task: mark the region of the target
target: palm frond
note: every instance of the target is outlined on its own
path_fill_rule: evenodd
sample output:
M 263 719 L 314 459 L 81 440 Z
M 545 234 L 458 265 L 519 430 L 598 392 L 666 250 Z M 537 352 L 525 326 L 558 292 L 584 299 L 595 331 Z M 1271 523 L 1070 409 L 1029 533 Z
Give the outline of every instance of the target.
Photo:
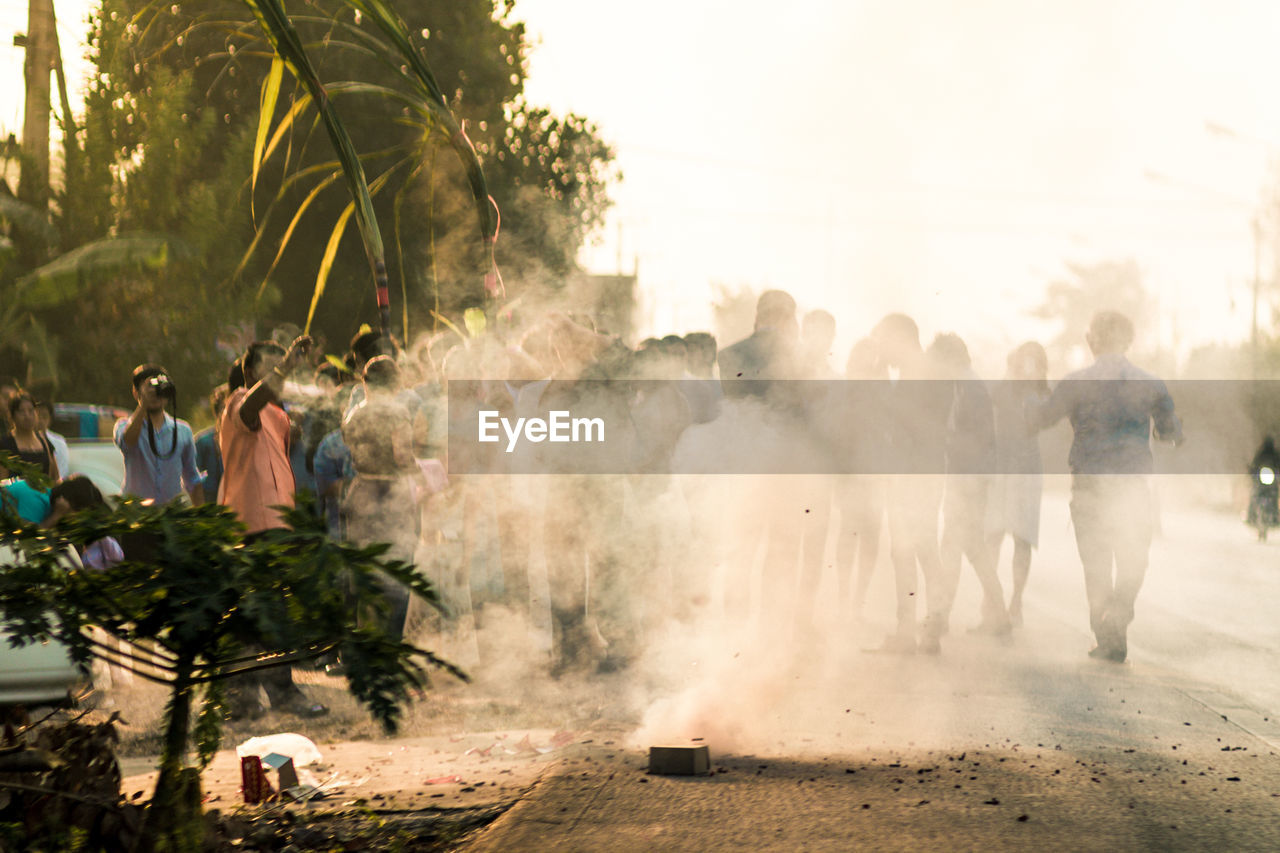
M 25 275 L 17 281 L 17 297 L 26 308 L 53 307 L 75 297 L 86 278 L 90 276 L 109 274 L 132 268 L 157 269 L 166 265 L 170 259 L 171 239 L 153 234 L 135 234 L 105 238 L 84 244 Z
M 369 188 L 359 156 L 330 99 L 329 95 L 280 0 L 242 0 L 258 21 L 272 47 L 296 79 L 308 90 L 340 162 L 353 198 L 352 209 L 359 228 L 367 259 L 373 274 L 384 334 L 390 334 L 390 318 L 386 284 L 385 255 L 381 233 L 376 220 Z M 313 294 L 311 316 L 321 293 Z

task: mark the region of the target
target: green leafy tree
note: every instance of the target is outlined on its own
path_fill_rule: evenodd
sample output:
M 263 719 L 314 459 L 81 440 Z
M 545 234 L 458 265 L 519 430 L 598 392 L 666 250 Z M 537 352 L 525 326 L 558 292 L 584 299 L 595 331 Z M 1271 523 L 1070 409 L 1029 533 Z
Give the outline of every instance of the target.
M 94 66 L 83 117 L 62 117 L 67 152 L 65 186 L 55 195 L 53 229 L 62 252 L 121 236 L 163 241 L 164 254 L 113 268 L 80 263 L 35 276 L 43 296 L 31 317 L 49 331 L 46 352 L 62 352 L 61 394 L 127 403 L 124 371 L 142 359 L 164 361 L 183 388 L 202 389 L 220 378 L 225 365 L 213 346 L 218 329 L 252 315 L 270 324 L 300 321 L 304 305 L 319 306 L 318 331 L 344 341 L 358 319 L 372 319 L 374 296 L 366 283 L 381 258 L 403 305 L 402 323 L 413 330 L 483 301 L 478 278 L 491 261 L 477 234 L 496 225 L 494 212 L 473 197 L 490 193 L 506 215 L 497 256 L 512 281 L 556 286 L 607 206 L 611 153 L 588 120 L 531 107 L 521 98 L 528 45 L 511 0 L 429 0 L 397 9 L 379 0 L 314 0 L 286 15 L 280 0 L 208 0 L 199 4 L 158 3 L 153 0 L 104 0 L 90 24 Z M 34 273 L 6 262 L 0 287 Z M 353 212 L 360 233 L 346 233 Z M 486 185 L 480 164 L 497 177 Z M 465 156 L 472 141 L 480 159 Z
M 386 241 L 386 262 L 392 289 L 403 302 L 411 329 L 433 320 L 433 310 L 458 316 L 464 308 L 484 303 L 478 277 L 490 263 L 477 231 L 476 176 L 451 150 L 459 137 L 431 93 L 442 94 L 448 114 L 464 126 L 484 168 L 484 179 L 504 218 L 496 257 L 510 281 L 558 285 L 590 230 L 601 221 L 606 205 L 612 153 L 590 121 L 578 116 L 558 117 L 525 103 L 521 96 L 528 48 L 523 25 L 514 18 L 514 2 L 439 0 L 397 5 L 390 13 L 405 26 L 395 37 L 370 10 L 392 6 L 363 0 L 317 0 L 289 19 L 359 156 L 371 191 L 373 212 Z M 149 58 L 141 67 L 144 76 L 159 64 L 194 68 L 206 103 L 191 108 L 212 110 L 229 126 L 258 126 L 265 105 L 270 139 L 259 146 L 252 194 L 258 241 L 239 277 L 282 297 L 272 321 L 299 321 L 300 308 L 322 293 L 317 325 L 332 339 L 345 339 L 353 330 L 352 318 L 370 319 L 374 307 L 365 254 L 354 230 L 334 232 L 351 200 L 338 177 L 332 149 L 316 138 L 320 133 L 309 85 L 281 85 L 278 97 L 268 97 L 272 54 L 244 7 L 265 8 L 267 3 L 218 2 L 174 7 L 135 0 L 107 0 L 125 11 L 144 11 L 133 51 Z M 424 74 L 413 63 L 430 63 Z
M 576 268 L 576 250 L 603 224 L 608 205 L 607 188 L 618 176 L 612 165 L 614 151 L 601 139 L 597 126 L 581 115 L 556 116 L 549 109 L 532 106 L 519 99 L 507 107 L 501 137 L 482 142 L 480 147 L 491 186 L 505 188 L 503 256 L 512 258 L 512 269 L 519 277 L 561 281 Z
M 200 833 L 199 769 L 207 765 L 217 750 L 224 711 L 224 681 L 238 675 L 336 651 L 344 658 L 350 692 L 393 732 L 413 691 L 427 687 L 427 666 L 441 667 L 462 678 L 466 675 L 434 655 L 390 636 L 381 626 L 388 606 L 381 579 L 387 575 L 433 606 L 442 606 L 433 587 L 407 564 L 384 558 L 388 545 L 360 547 L 331 540 L 308 507 L 299 507 L 285 517 L 292 528 L 270 531 L 249 542 L 243 541 L 243 526 L 224 506 L 148 506 L 128 498 L 114 507 L 71 514 L 50 531 L 28 524 L 6 510 L 0 540 L 19 556 L 0 568 L 0 623 L 21 643 L 55 640 L 66 645 L 81 663 L 94 657 L 123 666 L 168 688 L 159 776 L 149 809 L 145 834 L 160 848 L 193 849 Z M 128 560 L 106 571 L 85 570 L 67 557 L 68 548 L 82 548 L 106 535 L 135 543 Z M 98 628 L 114 641 L 105 643 L 89 629 Z M 245 650 L 260 645 L 271 651 L 255 655 Z M 193 742 L 198 756 L 192 765 L 188 755 Z M 145 642 L 147 654 L 136 651 Z
M 585 238 L 599 225 L 608 206 L 607 187 L 617 176 L 611 165 L 613 153 L 587 119 L 574 115 L 560 117 L 526 102 L 522 95 L 527 49 L 523 25 L 513 19 L 513 1 L 469 0 L 459 3 L 428 2 L 400 8 L 409 32 L 423 35 L 422 52 L 429 59 L 454 114 L 461 119 L 483 165 L 487 186 L 502 214 L 502 231 L 496 259 L 519 288 L 558 287 L 576 266 L 574 259 Z M 357 131 L 373 129 L 380 139 L 391 139 L 397 124 L 412 128 L 403 179 L 397 174 L 383 194 L 382 209 L 389 207 L 395 246 L 389 258 L 405 304 L 405 325 L 419 328 L 424 320 L 436 326 L 442 313 L 456 315 L 484 303 L 473 272 L 489 263 L 471 228 L 474 188 L 454 157 L 439 154 L 454 141 L 454 130 L 429 121 L 414 125 L 394 98 L 361 99 Z M 385 81 L 387 69 L 363 68 L 361 80 Z M 325 299 L 347 299 L 349 312 L 362 307 L 350 301 L 356 291 L 348 288 Z M 339 51 L 317 63 L 343 64 L 351 60 Z M 335 269 L 350 277 L 340 251 Z M 332 218 L 318 215 L 316 221 L 324 228 Z
M 245 187 L 249 174 L 253 132 L 242 127 L 228 128 L 211 112 L 194 113 L 189 105 L 200 98 L 193 70 L 159 66 L 141 83 L 143 58 L 128 50 L 130 23 L 109 0 L 93 20 L 90 49 L 95 71 L 87 83 L 84 114 L 76 121 L 63 117 L 66 171 L 50 213 L 18 210 L 16 199 L 0 207 L 11 238 L 26 248 L 20 264 L 8 264 L 0 274 L 0 291 L 6 291 L 2 321 L 29 369 L 16 372 L 43 376 L 65 396 L 127 401 L 127 370 L 142 360 L 164 361 L 184 388 L 206 388 L 226 371 L 213 345 L 215 332 L 224 323 L 241 319 L 253 309 L 255 290 L 230 283 L 237 258 L 233 247 L 247 245 L 253 234 Z

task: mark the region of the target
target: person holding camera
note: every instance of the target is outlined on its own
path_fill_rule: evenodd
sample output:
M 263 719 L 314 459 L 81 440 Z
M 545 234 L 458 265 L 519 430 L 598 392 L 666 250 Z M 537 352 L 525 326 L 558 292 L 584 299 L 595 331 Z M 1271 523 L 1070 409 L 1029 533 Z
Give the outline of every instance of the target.
M 186 494 L 196 506 L 204 502 L 203 479 L 197 466 L 194 435 L 189 424 L 170 415 L 165 409 L 176 402 L 176 389 L 165 368 L 154 364 L 142 364 L 135 368 L 132 375 L 133 393 L 138 405 L 129 418 L 117 421 L 113 438 L 124 456 L 125 474 L 122 491 L 158 503 L 167 503 Z

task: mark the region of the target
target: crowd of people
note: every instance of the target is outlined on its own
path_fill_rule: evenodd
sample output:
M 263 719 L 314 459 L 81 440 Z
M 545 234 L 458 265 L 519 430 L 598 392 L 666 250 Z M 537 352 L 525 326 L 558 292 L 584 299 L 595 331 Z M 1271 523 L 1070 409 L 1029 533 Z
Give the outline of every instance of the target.
M 415 563 L 436 583 L 453 612 L 481 627 L 492 604 L 545 621 L 552 672 L 605 671 L 626 665 L 665 623 L 720 618 L 787 636 L 813 630 L 825 543 L 835 535 L 838 607 L 852 619 L 862 616 L 882 537 L 887 534 L 896 594 L 896 627 L 879 648 L 896 653 L 938 653 L 947 634 L 963 561 L 971 565 L 984 595 L 978 631 L 1004 637 L 1023 621 L 1023 595 L 1038 539 L 1042 481 L 1038 432 L 1065 418 L 1072 422 L 1072 515 L 1096 646 L 1090 655 L 1121 662 L 1151 539 L 1147 476 L 1151 470 L 1150 436 L 1180 442 L 1181 428 L 1164 384 L 1125 359 L 1134 326 L 1119 313 L 1096 314 L 1087 335 L 1095 363 L 1050 387 L 1045 348 L 1028 341 L 1008 354 L 1006 383 L 979 382 L 962 338 L 940 333 L 925 347 L 911 317 L 891 313 L 853 347 L 842 372 L 829 365 L 836 319 L 824 310 L 798 316 L 795 300 L 782 291 L 760 296 L 753 334 L 720 350 L 707 333 L 650 338 L 631 348 L 582 319 L 551 312 L 516 337 L 431 338 L 407 350 L 366 328 L 341 358 L 313 353 L 311 338 L 251 344 L 209 398 L 215 424 L 198 435 L 173 413 L 175 386 L 162 365 L 142 364 L 131 374 L 136 409 L 116 425 L 114 439 L 124 458 L 124 492 L 154 501 L 218 501 L 239 515 L 248 538 L 285 524 L 280 511 L 308 491 L 331 535 L 361 543 L 390 542 L 391 556 Z M 518 455 L 487 471 L 449 459 L 447 421 L 464 405 L 520 416 L 586 407 L 613 425 L 608 447 L 582 447 L 579 454 L 627 452 L 626 472 L 526 477 Z M 31 395 L 14 392 L 6 406 L 11 425 L 0 446 L 59 480 L 68 465 Z M 689 473 L 746 429 L 761 438 L 758 455 L 786 460 L 771 473 L 727 478 Z M 234 691 L 233 710 L 248 717 L 260 712 L 258 686 L 276 707 L 306 716 L 326 713 L 293 684 L 287 667 Z M 419 630 L 407 592 L 388 580 L 393 634 Z M 791 380 L 860 379 L 857 402 L 814 391 L 830 385 Z M 1004 539 L 1012 539 L 1013 590 L 1007 599 L 996 568 Z M 447 393 L 450 381 L 479 380 L 469 401 Z M 753 569 L 764 550 L 757 605 L 752 607 Z M 921 578 L 928 606 L 919 621 Z

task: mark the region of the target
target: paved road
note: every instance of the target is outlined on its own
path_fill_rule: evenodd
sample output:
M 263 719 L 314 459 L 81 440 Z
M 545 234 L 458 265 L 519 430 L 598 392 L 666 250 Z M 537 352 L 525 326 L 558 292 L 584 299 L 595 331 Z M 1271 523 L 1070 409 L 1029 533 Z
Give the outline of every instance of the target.
M 1131 662 L 1123 667 L 1089 660 L 1083 592 L 1063 499 L 1050 497 L 1045 506 L 1043 546 L 1034 566 L 1026 627 L 1008 644 L 956 632 L 939 658 L 872 655 L 858 650 L 883 623 L 859 638 L 782 654 L 689 645 L 684 685 L 653 702 L 630 752 L 590 744 L 540 781 L 515 807 L 471 844 L 467 850 L 778 850 L 917 849 L 929 843 L 960 849 L 1167 850 L 1280 850 L 1280 725 L 1270 712 L 1280 708 L 1274 653 L 1280 646 L 1280 630 L 1271 614 L 1280 580 L 1272 571 L 1280 546 L 1258 546 L 1235 517 L 1203 510 L 1167 508 L 1131 636 Z M 645 774 L 644 744 L 701 734 L 711 746 L 717 773 L 705 778 L 664 778 Z M 955 615 L 958 627 L 977 613 L 976 585 L 969 574 Z M 882 606 L 889 582 L 882 577 L 876 586 Z
M 456 773 L 472 740 L 343 742 L 363 732 L 357 709 L 343 707 L 317 737 L 336 770 L 360 774 L 395 752 L 406 774 L 360 785 L 346 796 L 385 796 L 403 806 L 515 803 L 511 810 L 469 844 L 472 851 L 785 850 L 915 849 L 934 842 L 954 849 L 1151 850 L 1277 850 L 1280 839 L 1280 675 L 1274 662 L 1280 630 L 1272 614 L 1280 585 L 1280 544 L 1258 545 L 1234 515 L 1168 506 L 1130 637 L 1131 663 L 1122 666 L 1090 661 L 1083 588 L 1063 496 L 1045 500 L 1041 548 L 1033 564 L 1025 627 L 1008 643 L 968 635 L 962 628 L 978 615 L 976 582 L 966 567 L 950 636 L 939 658 L 863 653 L 888 629 L 892 580 L 884 569 L 874 582 L 869 622 L 819 630 L 817 642 L 784 649 L 773 639 L 738 642 L 714 629 L 659 645 L 634 671 L 580 683 L 549 680 L 532 668 L 523 682 L 513 666 L 472 688 L 449 688 L 411 713 L 418 734 L 505 729 L 503 743 L 519 741 L 532 725 L 573 732 L 574 743 L 535 758 L 487 759 L 468 769 L 459 785 L 422 787 L 423 779 Z M 646 774 L 645 746 L 684 737 L 705 737 L 718 772 L 705 778 L 663 778 Z M 285 721 L 262 721 L 261 734 Z

